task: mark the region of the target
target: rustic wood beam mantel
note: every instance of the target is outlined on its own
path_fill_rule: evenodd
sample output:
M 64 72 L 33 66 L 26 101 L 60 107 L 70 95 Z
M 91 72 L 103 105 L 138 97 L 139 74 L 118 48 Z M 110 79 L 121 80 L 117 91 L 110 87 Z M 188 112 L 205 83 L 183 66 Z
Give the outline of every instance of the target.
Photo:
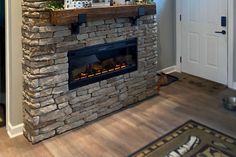
M 91 8 L 72 9 L 66 10 L 55 10 L 57 11 L 50 10 L 51 18 L 51 24 L 56 25 L 65 25 L 79 22 L 79 15 L 81 14 L 85 14 L 86 16 L 86 21 L 103 20 L 115 18 L 134 17 L 138 17 L 139 15 L 140 7 L 142 10 L 144 15 L 152 15 L 156 14 L 156 5 L 150 5 L 146 4 L 148 5 L 130 5 L 114 6 Z

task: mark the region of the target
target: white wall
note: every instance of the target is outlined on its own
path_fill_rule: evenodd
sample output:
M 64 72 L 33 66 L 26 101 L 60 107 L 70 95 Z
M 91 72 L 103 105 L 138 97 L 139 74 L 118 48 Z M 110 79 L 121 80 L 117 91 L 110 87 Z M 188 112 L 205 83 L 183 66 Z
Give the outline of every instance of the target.
M 159 22 L 160 36 L 160 48 L 158 64 L 159 66 L 159 70 L 175 65 L 176 65 L 176 60 L 175 41 L 175 17 L 176 13 L 175 12 L 175 0 L 155 0 L 155 1 L 157 5 L 157 14 L 160 24 Z
M 23 82 L 22 75 L 22 67 L 21 63 L 22 59 L 22 55 L 21 34 L 21 26 L 22 20 L 21 5 L 21 1 L 19 0 L 8 0 L 4 1 L 7 2 L 8 8 L 6 8 L 7 21 L 6 22 L 8 27 L 6 27 L 7 31 L 7 44 L 6 53 L 7 57 L 6 61 L 7 63 L 6 68 L 7 66 L 6 73 L 7 77 L 6 92 L 7 97 L 6 100 L 8 111 L 11 114 L 8 114 L 7 123 L 9 123 L 13 128 L 18 125 L 22 123 L 22 87 L 23 85 L 22 80 Z

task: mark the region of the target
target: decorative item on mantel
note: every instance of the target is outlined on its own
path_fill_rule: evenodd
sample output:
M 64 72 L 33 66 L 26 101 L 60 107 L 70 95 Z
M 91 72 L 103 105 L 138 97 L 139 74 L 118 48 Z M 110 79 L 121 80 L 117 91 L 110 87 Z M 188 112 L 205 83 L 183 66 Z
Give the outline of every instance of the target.
M 67 9 L 84 8 L 92 7 L 92 0 L 64 0 L 64 8 Z
M 134 4 L 139 5 L 151 4 L 155 4 L 156 3 L 152 0 L 134 0 Z
M 96 7 L 103 7 L 112 6 L 133 5 L 153 5 L 155 4 L 153 0 L 52 0 L 48 2 L 48 4 L 47 8 L 51 10 L 56 10 L 73 9 L 87 8 Z
M 92 3 L 92 7 L 96 7 L 109 6 L 111 5 L 111 0 L 93 0 Z
M 63 10 L 64 8 L 64 4 L 62 0 L 50 0 L 52 1 L 48 1 L 47 8 L 50 10 Z
M 51 10 L 57 10 L 72 9 L 87 8 L 92 7 L 92 0 L 63 0 L 65 1 L 61 0 L 52 0 L 48 2 L 47 8 Z

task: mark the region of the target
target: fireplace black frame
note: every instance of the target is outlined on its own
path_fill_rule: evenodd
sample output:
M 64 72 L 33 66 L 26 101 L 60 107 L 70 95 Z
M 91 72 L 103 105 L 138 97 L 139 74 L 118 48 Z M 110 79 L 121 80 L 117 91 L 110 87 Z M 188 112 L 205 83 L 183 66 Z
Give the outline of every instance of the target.
M 129 39 L 116 42 L 103 44 L 92 46 L 84 48 L 77 50 L 73 50 L 68 52 L 69 66 L 69 90 L 71 90 L 90 84 L 104 80 L 120 75 L 132 72 L 137 70 L 138 68 L 138 49 L 137 38 L 133 38 Z M 105 51 L 110 51 L 123 48 L 131 48 L 136 51 L 131 53 L 135 53 L 135 66 L 128 67 L 124 69 L 122 69 L 118 71 L 107 72 L 107 73 L 92 77 L 93 78 L 88 78 L 81 80 L 73 80 L 72 77 L 72 65 L 71 63 L 73 58 L 75 57 L 84 56 L 92 55 L 97 53 L 101 53 Z

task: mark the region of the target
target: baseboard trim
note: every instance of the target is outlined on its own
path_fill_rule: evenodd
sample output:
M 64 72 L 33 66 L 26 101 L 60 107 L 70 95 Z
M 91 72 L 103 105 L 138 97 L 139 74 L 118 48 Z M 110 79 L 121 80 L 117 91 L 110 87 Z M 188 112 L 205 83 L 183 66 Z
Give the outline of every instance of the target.
M 232 89 L 236 90 L 236 82 L 233 82 L 233 84 Z
M 166 74 L 169 74 L 177 71 L 177 67 L 175 66 L 170 66 L 172 67 L 168 67 L 163 69 L 159 71 L 158 72 L 158 73 L 162 72 Z
M 23 134 L 23 124 L 18 124 L 20 125 L 13 126 L 10 124 L 8 124 L 8 130 L 7 131 L 8 135 L 10 138 L 14 138 Z

